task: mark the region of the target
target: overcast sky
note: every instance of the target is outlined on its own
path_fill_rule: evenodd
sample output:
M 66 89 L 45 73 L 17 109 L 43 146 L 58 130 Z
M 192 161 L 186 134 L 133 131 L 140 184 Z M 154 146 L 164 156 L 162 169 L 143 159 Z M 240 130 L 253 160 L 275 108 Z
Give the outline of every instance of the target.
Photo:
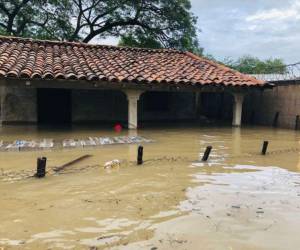
M 235 59 L 246 54 L 255 56 L 262 59 L 273 58 L 282 58 L 287 63 L 294 63 L 300 61 L 300 0 L 191 0 L 193 13 L 198 17 L 198 27 L 201 31 L 198 35 L 201 46 L 205 49 L 204 53 L 210 54 L 219 59 L 230 58 Z M 117 39 L 107 39 L 102 43 L 111 44 L 117 44 Z
M 203 31 L 199 33 L 199 39 L 201 44 L 204 48 L 205 52 L 213 55 L 220 59 L 228 57 L 236 58 L 245 54 L 253 55 L 263 59 L 271 57 L 276 57 L 283 58 L 286 63 L 300 62 L 300 0 L 192 0 L 193 11 L 198 18 L 198 27 Z

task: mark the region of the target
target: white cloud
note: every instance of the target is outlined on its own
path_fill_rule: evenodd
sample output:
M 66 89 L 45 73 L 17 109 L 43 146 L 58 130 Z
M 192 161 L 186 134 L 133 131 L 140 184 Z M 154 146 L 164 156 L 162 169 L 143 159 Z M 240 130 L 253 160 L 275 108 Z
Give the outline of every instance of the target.
M 266 20 L 275 21 L 279 21 L 289 19 L 299 20 L 300 18 L 300 0 L 295 1 L 297 2 L 292 3 L 289 7 L 284 9 L 280 9 L 274 8 L 269 10 L 259 11 L 254 14 L 247 17 L 246 21 L 250 22 L 255 21 L 268 21 Z
M 248 54 L 262 58 L 278 57 L 284 59 L 286 63 L 293 63 L 300 60 L 299 46 L 300 42 L 300 0 L 208 0 L 191 0 L 192 6 L 192 10 L 198 18 L 198 28 L 202 30 L 199 34 L 200 45 L 204 47 L 206 53 L 211 54 L 220 59 L 229 57 L 233 58 L 237 58 L 243 55 Z M 104 44 L 117 44 L 118 40 L 114 38 L 109 38 L 93 41 Z
M 219 59 L 230 57 L 235 58 L 248 54 L 264 59 L 272 57 L 281 58 L 287 63 L 293 63 L 300 60 L 300 54 L 298 53 L 300 41 L 300 0 L 209 0 L 192 0 L 193 11 L 198 17 L 198 26 L 203 31 L 199 34 L 200 44 L 205 48 L 205 53 L 213 55 Z

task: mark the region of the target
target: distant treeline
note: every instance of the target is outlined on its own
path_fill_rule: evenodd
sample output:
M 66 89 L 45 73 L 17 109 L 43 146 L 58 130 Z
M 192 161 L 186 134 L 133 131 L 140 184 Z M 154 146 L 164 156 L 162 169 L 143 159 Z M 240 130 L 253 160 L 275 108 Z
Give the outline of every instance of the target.
M 216 61 L 242 73 L 251 74 L 283 74 L 286 72 L 287 68 L 282 59 L 278 58 L 271 58 L 266 60 L 262 60 L 256 57 L 251 56 L 249 55 L 243 56 L 239 58 L 236 60 L 229 58 L 219 61 L 221 60 L 216 60 L 213 56 L 209 55 L 205 56 L 209 59 Z

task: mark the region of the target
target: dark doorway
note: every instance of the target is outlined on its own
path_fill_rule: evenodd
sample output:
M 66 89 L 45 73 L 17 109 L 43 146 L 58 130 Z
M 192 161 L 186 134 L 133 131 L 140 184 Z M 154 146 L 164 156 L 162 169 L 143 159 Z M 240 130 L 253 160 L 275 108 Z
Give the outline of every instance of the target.
M 143 111 L 150 112 L 165 112 L 169 111 L 170 107 L 169 108 L 170 98 L 171 94 L 168 92 L 145 92 L 147 93 L 143 94 L 141 99 L 142 101 L 142 105 Z
M 38 89 L 37 92 L 38 122 L 41 124 L 48 124 L 52 125 L 54 124 L 63 125 L 67 125 L 71 123 L 71 91 L 64 89 Z

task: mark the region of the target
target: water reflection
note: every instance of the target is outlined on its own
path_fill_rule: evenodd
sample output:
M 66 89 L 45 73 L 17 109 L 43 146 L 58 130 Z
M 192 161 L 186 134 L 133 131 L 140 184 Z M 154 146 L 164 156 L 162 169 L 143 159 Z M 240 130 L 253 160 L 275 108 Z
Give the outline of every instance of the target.
M 235 127 L 237 128 L 233 128 L 232 135 L 233 137 L 232 142 L 233 140 L 232 146 L 233 144 L 233 154 L 236 155 L 240 155 L 241 153 L 241 128 L 239 127 Z

